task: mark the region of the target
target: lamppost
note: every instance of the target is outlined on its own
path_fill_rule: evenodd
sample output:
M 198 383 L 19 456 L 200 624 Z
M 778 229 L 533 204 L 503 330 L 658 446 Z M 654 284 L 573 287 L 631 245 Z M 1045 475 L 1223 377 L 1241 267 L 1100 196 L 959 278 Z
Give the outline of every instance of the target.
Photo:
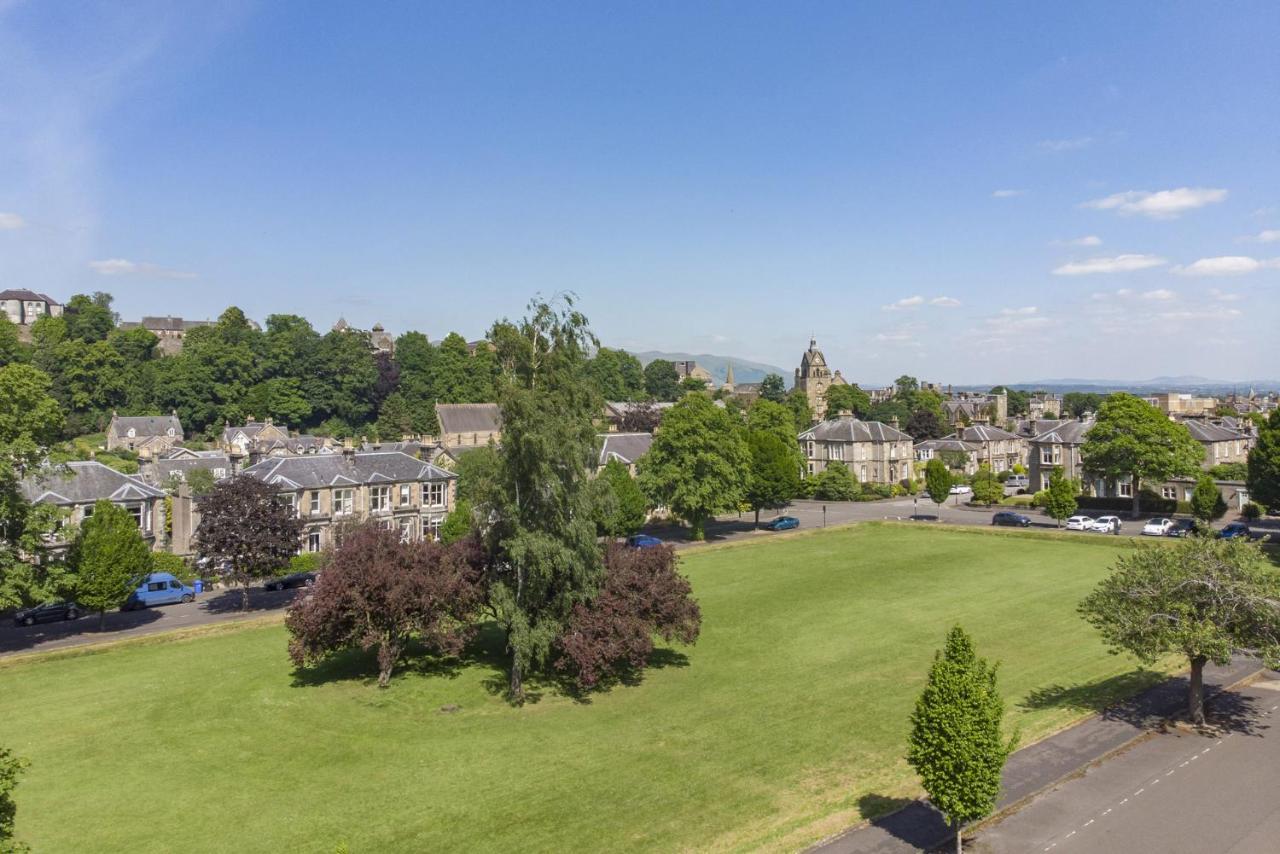
M 822 508 L 823 514 L 823 528 L 827 527 L 827 506 L 824 504 Z

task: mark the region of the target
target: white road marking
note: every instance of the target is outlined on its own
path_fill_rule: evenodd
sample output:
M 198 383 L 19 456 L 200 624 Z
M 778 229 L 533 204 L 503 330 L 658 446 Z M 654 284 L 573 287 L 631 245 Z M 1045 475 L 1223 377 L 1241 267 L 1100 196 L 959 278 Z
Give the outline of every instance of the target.
M 1207 747 L 1201 751 L 1199 755 L 1202 755 L 1210 751 L 1212 749 L 1208 747 Z M 1219 744 L 1222 742 L 1218 742 Z
M 1127 803 L 1129 799 L 1128 798 L 1124 798 L 1118 803 L 1121 805 Z
M 1141 788 L 1135 792 L 1134 795 L 1135 797 L 1141 795 L 1145 790 L 1145 788 Z
M 1078 832 L 1074 830 L 1070 832 L 1063 838 L 1069 838 L 1077 833 Z
M 1087 827 L 1093 824 L 1095 821 L 1094 819 L 1090 819 L 1090 820 L 1086 822 L 1083 826 L 1083 827 Z
M 1170 776 L 1175 773 L 1175 769 L 1170 769 L 1170 770 L 1166 772 L 1164 776 L 1166 777 Z
M 1178 766 L 1180 767 L 1184 767 L 1188 764 L 1189 760 L 1183 762 Z M 1167 773 L 1174 773 L 1171 771 Z M 1165 775 L 1168 776 L 1168 774 Z
M 1112 813 L 1112 808 L 1108 808 L 1108 809 L 1104 811 L 1101 815 L 1104 816 L 1108 815 L 1111 811 Z
M 1196 754 L 1191 757 L 1189 761 L 1194 761 L 1199 758 L 1200 754 Z

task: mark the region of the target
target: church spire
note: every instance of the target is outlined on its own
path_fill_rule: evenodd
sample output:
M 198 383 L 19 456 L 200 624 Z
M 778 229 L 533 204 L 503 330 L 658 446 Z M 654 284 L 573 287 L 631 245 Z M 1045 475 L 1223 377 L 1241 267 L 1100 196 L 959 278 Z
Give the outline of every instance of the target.
M 732 361 L 727 362 L 726 378 L 723 387 L 727 391 L 731 392 L 734 390 L 735 382 L 732 364 Z

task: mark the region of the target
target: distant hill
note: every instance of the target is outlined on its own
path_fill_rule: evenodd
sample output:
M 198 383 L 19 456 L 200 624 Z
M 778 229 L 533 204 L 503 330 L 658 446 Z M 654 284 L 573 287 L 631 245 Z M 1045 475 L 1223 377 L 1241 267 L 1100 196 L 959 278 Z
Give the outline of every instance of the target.
M 1258 379 L 1229 381 L 1190 375 L 1162 376 L 1144 380 L 1115 380 L 1076 378 L 1066 378 L 1048 379 L 1010 384 L 1014 388 L 1024 390 L 1042 389 L 1057 392 L 1080 391 L 1112 391 L 1123 390 L 1153 392 L 1158 391 L 1216 393 L 1220 394 L 1233 391 L 1246 392 L 1251 388 L 1261 392 L 1280 388 L 1280 381 Z
M 785 383 L 790 387 L 794 371 L 784 369 L 771 365 L 728 356 L 650 351 L 633 353 L 645 365 L 656 359 L 664 359 L 670 361 L 685 361 L 692 360 L 711 373 L 716 383 L 724 383 L 728 363 L 732 362 L 736 382 L 748 383 L 761 381 L 766 374 L 775 373 L 783 377 Z

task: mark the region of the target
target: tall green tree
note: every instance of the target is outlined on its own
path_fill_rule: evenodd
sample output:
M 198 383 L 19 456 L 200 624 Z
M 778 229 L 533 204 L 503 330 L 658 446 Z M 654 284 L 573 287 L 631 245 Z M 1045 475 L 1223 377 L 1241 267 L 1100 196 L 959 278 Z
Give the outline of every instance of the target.
M 7 315 L 0 313 L 0 366 L 18 362 L 25 362 L 30 358 L 29 349 L 21 343 L 17 326 L 10 321 Z
M 1063 520 L 1067 519 L 1075 513 L 1077 508 L 1077 490 L 1075 482 L 1066 476 L 1061 467 L 1055 467 L 1050 474 L 1045 504 L 1045 512 L 1061 526 Z
M 29 849 L 14 840 L 15 830 L 16 804 L 13 795 L 19 777 L 29 764 L 27 760 L 14 754 L 6 748 L 0 747 L 0 851 L 4 854 L 17 854 Z
M 973 642 L 959 625 L 949 632 L 944 648 L 936 655 L 924 689 L 911 716 L 908 761 L 919 775 L 932 805 L 942 813 L 955 834 L 956 852 L 962 851 L 962 832 L 964 825 L 992 814 L 1000 791 L 1002 768 L 1017 742 L 1017 735 L 1006 741 L 1001 733 L 1004 705 L 997 686 L 997 667 L 976 655 Z
M 1246 650 L 1262 656 L 1268 668 L 1280 664 L 1280 578 L 1256 545 L 1236 541 L 1192 536 L 1173 546 L 1146 546 L 1120 557 L 1110 575 L 1080 604 L 1081 615 L 1101 633 L 1105 642 L 1115 651 L 1125 650 L 1149 665 L 1174 652 L 1185 656 L 1191 664 L 1187 714 L 1196 725 L 1204 723 L 1203 668 L 1209 662 L 1226 666 L 1235 650 Z
M 680 380 L 674 366 L 670 361 L 662 359 L 655 359 L 644 367 L 644 378 L 646 393 L 655 400 L 662 401 L 674 401 L 680 396 Z
M 988 505 L 995 503 L 1003 497 L 1004 491 L 1003 481 L 991 470 L 990 464 L 982 463 L 972 479 L 973 499 Z
M 67 338 L 92 343 L 105 340 L 116 326 L 116 319 L 111 307 L 112 295 L 102 292 L 96 292 L 91 296 L 81 294 L 73 295 L 64 308 L 63 316 L 66 322 Z
M 805 391 L 801 389 L 793 389 L 787 395 L 784 402 L 791 411 L 797 431 L 802 432 L 808 430 L 814 421 L 814 414 Z
M 782 403 L 786 395 L 786 389 L 783 377 L 775 373 L 768 373 L 763 378 L 760 385 L 760 398 L 777 403 Z
M 855 500 L 861 492 L 861 486 L 849 471 L 847 465 L 842 462 L 832 461 L 814 478 L 813 491 L 813 497 L 819 500 L 828 501 L 848 501 Z
M 1097 412 L 1104 399 L 1103 395 L 1087 392 L 1069 392 L 1063 395 L 1062 404 L 1063 413 L 1073 418 L 1082 418 L 1086 413 Z
M 648 514 L 648 502 L 626 465 L 615 459 L 610 459 L 596 480 L 608 491 L 608 500 L 602 504 L 608 511 L 597 515 L 597 526 L 600 534 L 610 537 L 628 536 L 635 533 L 643 526 Z
M 1223 516 L 1227 510 L 1227 505 L 1213 479 L 1210 475 L 1204 474 L 1198 479 L 1190 502 L 1193 516 L 1198 520 L 1207 524 Z
M 940 506 L 947 500 L 952 484 L 952 476 L 942 458 L 934 457 L 927 462 L 925 469 L 925 489 L 930 498 L 935 504 Z
M 1086 435 L 1081 454 L 1085 470 L 1113 479 L 1131 478 L 1134 516 L 1140 512 L 1140 490 L 1142 482 L 1149 480 L 1162 481 L 1174 476 L 1186 476 L 1198 474 L 1205 450 L 1190 434 L 1184 425 L 1171 421 L 1160 411 L 1143 400 L 1127 393 L 1117 393 L 1108 397 L 1098 409 L 1096 422 Z
M 603 399 L 609 401 L 632 401 L 645 399 L 646 393 L 643 368 L 636 357 L 625 351 L 601 347 L 588 364 L 588 373 Z
M 1273 511 L 1280 510 L 1280 408 L 1272 412 L 1265 423 L 1259 427 L 1257 442 L 1254 448 L 1250 451 L 1247 462 L 1247 484 L 1250 495 L 1253 500 Z
M 785 506 L 797 495 L 800 485 L 800 473 L 796 463 L 795 440 L 784 442 L 772 432 L 751 429 L 747 436 L 750 465 L 746 481 L 746 500 L 755 513 L 754 525 L 758 528 L 761 509 L 777 509 Z
M 865 418 L 871 409 L 871 400 L 868 394 L 855 384 L 847 385 L 834 385 L 828 388 L 826 395 L 826 406 L 828 417 L 833 417 L 846 410 L 859 418 Z
M 588 353 L 598 345 L 585 316 L 576 309 L 571 295 L 555 303 L 534 299 L 521 322 L 496 324 L 490 335 L 497 348 L 496 361 L 502 371 L 498 396 L 503 422 L 502 442 L 497 454 L 498 462 L 474 487 L 477 518 L 485 520 L 482 536 L 491 565 L 490 605 L 506 636 L 510 659 L 509 690 L 512 701 L 524 699 L 524 677 L 532 668 L 547 665 L 553 644 L 575 605 L 589 601 L 598 590 L 602 569 L 587 487 L 596 452 L 595 420 L 603 404 L 587 375 Z
M 752 433 L 767 433 L 776 437 L 788 451 L 792 459 L 797 476 L 802 476 L 805 467 L 803 455 L 798 440 L 798 433 L 793 414 L 787 406 L 761 398 L 753 404 L 747 414 L 747 430 Z
M 922 408 L 914 411 L 903 427 L 904 432 L 917 441 L 940 438 L 948 432 L 945 422 L 940 418 L 936 412 L 928 408 Z
M 674 515 L 689 525 L 692 539 L 703 540 L 706 520 L 715 514 L 735 509 L 743 498 L 750 456 L 739 425 L 705 395 L 691 393 L 664 413 L 661 429 L 656 433 L 651 449 L 638 463 L 641 486 L 654 504 L 668 507 Z
M 99 613 L 99 629 L 103 629 L 106 610 L 116 608 L 124 603 L 129 594 L 132 582 L 150 571 L 151 563 L 150 551 L 132 515 L 126 510 L 105 499 L 95 503 L 92 516 L 82 522 L 70 549 L 68 562 L 75 575 L 76 598 L 82 605 Z

